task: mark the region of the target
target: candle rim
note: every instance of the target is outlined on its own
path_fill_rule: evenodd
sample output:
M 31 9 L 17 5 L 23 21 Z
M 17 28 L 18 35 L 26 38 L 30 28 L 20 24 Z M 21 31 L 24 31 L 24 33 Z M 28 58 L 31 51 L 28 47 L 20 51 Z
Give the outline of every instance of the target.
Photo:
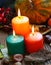
M 31 32 L 29 35 L 27 35 L 26 39 L 29 39 L 29 37 L 32 38 L 32 42 L 33 41 L 37 40 L 35 41 L 43 39 L 43 35 L 39 32 L 34 32 L 34 34 L 33 36 Z M 37 38 L 35 38 L 35 33 L 41 35 Z M 41 36 L 41 37 L 40 38 L 40 36 Z
M 29 18 L 26 16 L 17 16 L 13 18 L 12 21 L 13 22 L 19 24 L 20 24 L 20 22 L 18 22 L 17 18 L 20 17 L 26 18 L 27 19 L 22 22 L 21 23 L 24 23 L 29 22 Z
M 17 42 L 18 43 L 24 41 L 24 37 L 19 35 L 16 35 L 15 37 L 12 35 L 10 35 L 6 37 L 6 41 L 9 43 L 13 42 L 11 43 Z M 13 40 L 14 39 L 16 40 Z M 20 40 L 19 41 L 19 39 L 20 39 Z

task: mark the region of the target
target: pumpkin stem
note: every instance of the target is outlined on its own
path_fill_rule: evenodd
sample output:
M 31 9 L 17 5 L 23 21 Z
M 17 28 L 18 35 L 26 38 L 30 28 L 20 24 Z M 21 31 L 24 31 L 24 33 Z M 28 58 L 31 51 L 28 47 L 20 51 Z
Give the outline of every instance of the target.
M 32 0 L 29 0 L 31 7 L 34 8 L 34 4 L 33 4 Z

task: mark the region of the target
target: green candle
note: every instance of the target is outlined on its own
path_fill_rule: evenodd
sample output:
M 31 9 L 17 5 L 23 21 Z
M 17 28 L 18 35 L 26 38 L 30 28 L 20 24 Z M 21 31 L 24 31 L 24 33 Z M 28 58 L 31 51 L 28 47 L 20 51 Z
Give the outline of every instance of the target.
M 10 35 L 6 38 L 7 49 L 8 47 L 8 53 L 9 55 L 20 54 L 24 54 L 24 37 L 22 36 L 18 36 L 14 35 L 16 36 Z

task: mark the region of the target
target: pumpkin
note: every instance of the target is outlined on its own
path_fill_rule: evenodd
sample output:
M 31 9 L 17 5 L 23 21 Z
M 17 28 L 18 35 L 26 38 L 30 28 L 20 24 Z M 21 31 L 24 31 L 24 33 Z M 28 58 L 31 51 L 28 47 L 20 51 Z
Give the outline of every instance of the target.
M 29 17 L 30 21 L 30 23 L 42 24 L 45 23 L 50 16 L 51 14 L 51 0 L 16 0 L 15 4 L 16 14 L 19 7 L 21 11 L 21 15 L 23 15 Z

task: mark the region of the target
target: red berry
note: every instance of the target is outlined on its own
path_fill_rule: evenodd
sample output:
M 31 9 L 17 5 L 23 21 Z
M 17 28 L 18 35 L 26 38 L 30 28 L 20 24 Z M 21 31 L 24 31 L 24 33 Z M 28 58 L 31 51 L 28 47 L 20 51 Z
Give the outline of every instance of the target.
M 7 14 L 9 14 L 9 11 L 4 12 Z
M 6 23 L 6 18 L 5 19 L 4 17 L 3 22 Z
M 0 14 L 0 18 L 2 16 L 1 12 Z
M 48 21 L 48 25 L 51 26 L 51 17 Z
M 1 8 L 1 11 L 4 12 L 4 8 Z
M 6 11 L 10 11 L 10 7 L 9 6 L 6 10 Z
M 0 17 L 0 22 L 2 22 L 2 17 Z
M 4 19 L 4 13 L 3 11 L 2 16 Z
M 1 7 L 0 10 L 1 12 Z
M 10 11 L 10 7 L 8 7 L 9 12 Z

